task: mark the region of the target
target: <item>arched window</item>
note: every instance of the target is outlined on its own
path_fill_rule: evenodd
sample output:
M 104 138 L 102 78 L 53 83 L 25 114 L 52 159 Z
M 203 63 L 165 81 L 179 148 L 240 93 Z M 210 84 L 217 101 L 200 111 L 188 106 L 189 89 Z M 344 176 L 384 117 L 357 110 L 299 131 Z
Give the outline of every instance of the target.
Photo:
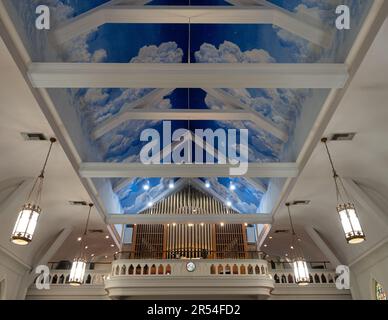
M 387 295 L 382 285 L 376 281 L 375 282 L 375 299 L 378 300 L 388 300 L 387 297 Z

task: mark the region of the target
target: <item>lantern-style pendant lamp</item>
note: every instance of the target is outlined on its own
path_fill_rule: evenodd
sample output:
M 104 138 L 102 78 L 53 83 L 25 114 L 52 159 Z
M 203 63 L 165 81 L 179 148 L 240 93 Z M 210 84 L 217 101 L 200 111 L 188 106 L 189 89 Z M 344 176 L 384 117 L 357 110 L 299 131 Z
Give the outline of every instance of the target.
M 86 269 L 87 261 L 84 254 L 84 250 L 86 246 L 87 242 L 87 233 L 91 210 L 94 204 L 90 203 L 89 206 L 89 210 L 85 228 L 84 233 L 82 239 L 80 243 L 80 249 L 79 254 L 73 261 L 69 279 L 69 284 L 73 286 L 79 286 L 84 283 L 84 278 Z
M 351 200 L 341 178 L 338 174 L 335 168 L 327 143 L 328 139 L 323 137 L 321 141 L 324 143 L 326 149 L 333 173 L 333 176 L 336 190 L 337 202 L 337 211 L 339 215 L 343 230 L 345 234 L 346 241 L 350 244 L 358 244 L 366 240 L 365 234 L 362 228 L 358 217 L 356 211 L 354 204 Z
M 291 248 L 292 252 L 291 256 L 294 273 L 295 281 L 298 285 L 303 286 L 307 286 L 310 282 L 310 277 L 308 267 L 305 259 L 296 234 L 292 220 L 290 209 L 290 203 L 286 203 L 287 208 L 292 232 L 292 236 L 290 248 Z
M 28 245 L 32 240 L 38 221 L 39 217 L 41 213 L 41 206 L 40 208 L 41 201 L 44 178 L 45 171 L 49 157 L 50 153 L 51 153 L 52 145 L 56 142 L 56 138 L 50 138 L 50 145 L 43 167 L 39 176 L 37 177 L 24 205 L 22 207 L 15 224 L 12 233 L 11 237 L 11 241 L 15 244 L 23 246 Z

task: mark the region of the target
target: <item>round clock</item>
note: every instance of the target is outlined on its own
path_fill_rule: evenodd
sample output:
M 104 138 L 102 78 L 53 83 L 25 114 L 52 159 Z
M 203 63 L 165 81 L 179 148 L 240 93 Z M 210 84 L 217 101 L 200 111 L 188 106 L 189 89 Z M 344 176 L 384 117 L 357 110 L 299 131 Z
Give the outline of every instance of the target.
M 190 263 L 189 261 L 186 265 L 186 268 L 188 272 L 194 272 L 196 268 L 196 267 L 195 263 L 190 261 Z

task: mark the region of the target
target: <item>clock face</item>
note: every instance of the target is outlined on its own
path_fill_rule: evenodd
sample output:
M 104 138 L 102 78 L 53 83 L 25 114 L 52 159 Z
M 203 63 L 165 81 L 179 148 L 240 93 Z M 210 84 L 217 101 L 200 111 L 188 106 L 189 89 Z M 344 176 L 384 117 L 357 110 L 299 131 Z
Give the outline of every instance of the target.
M 190 272 L 194 272 L 196 268 L 196 265 L 192 262 L 188 262 L 186 265 L 187 271 Z

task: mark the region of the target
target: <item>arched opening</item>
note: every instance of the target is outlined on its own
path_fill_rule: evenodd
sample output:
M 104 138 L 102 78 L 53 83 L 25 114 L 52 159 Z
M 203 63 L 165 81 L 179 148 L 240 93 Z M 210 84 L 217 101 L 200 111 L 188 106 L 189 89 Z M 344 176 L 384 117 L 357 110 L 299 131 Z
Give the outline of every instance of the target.
M 52 279 L 52 283 L 51 281 L 52 284 L 57 284 L 58 278 L 57 274 L 56 276 L 55 274 Z
M 149 273 L 149 269 L 148 265 L 145 265 L 143 269 L 143 275 L 148 275 Z
M 324 274 L 322 274 L 321 279 L 322 284 L 323 283 L 327 283 L 327 280 Z
M 124 264 L 121 269 L 121 273 L 119 274 L 124 275 L 126 274 L 126 267 Z
M 219 265 L 218 266 L 218 274 L 224 274 L 223 267 L 221 264 Z
M 91 284 L 92 280 L 92 278 L 90 274 L 89 274 L 86 279 L 85 283 L 87 284 Z
M 288 276 L 288 283 L 294 283 L 294 279 L 292 275 L 290 273 Z
M 238 267 L 235 263 L 233 266 L 233 274 L 237 275 L 238 273 Z
M 216 274 L 216 268 L 214 264 L 212 264 L 210 269 L 210 273 L 212 274 Z
M 154 263 L 151 267 L 151 275 L 156 275 L 156 266 Z
M 314 279 L 315 283 L 320 283 L 320 281 L 321 283 L 320 278 L 318 274 L 315 274 Z
M 164 273 L 164 269 L 163 265 L 159 265 L 158 272 L 159 275 L 163 275 Z
M 65 280 L 63 273 L 59 278 L 58 284 L 64 284 L 64 280 Z
M 248 274 L 252 275 L 253 274 L 254 274 L 252 265 L 248 265 Z
M 246 269 L 245 265 L 241 265 L 240 268 L 240 274 L 245 275 L 246 273 Z
M 280 280 L 278 275 L 276 273 L 274 277 L 275 283 L 280 283 Z
M 257 264 L 255 268 L 255 273 L 258 274 L 260 274 L 260 268 Z
M 230 275 L 231 273 L 231 269 L 230 265 L 227 264 L 225 267 L 225 274 L 226 274 Z
M 168 264 L 166 267 L 166 275 L 171 275 L 171 266 Z
M 134 267 L 135 266 L 131 265 L 130 266 L 128 269 L 128 273 L 129 275 L 133 275 L 134 271 Z
M 141 275 L 141 269 L 142 269 L 140 265 L 138 264 L 136 268 L 136 275 Z

